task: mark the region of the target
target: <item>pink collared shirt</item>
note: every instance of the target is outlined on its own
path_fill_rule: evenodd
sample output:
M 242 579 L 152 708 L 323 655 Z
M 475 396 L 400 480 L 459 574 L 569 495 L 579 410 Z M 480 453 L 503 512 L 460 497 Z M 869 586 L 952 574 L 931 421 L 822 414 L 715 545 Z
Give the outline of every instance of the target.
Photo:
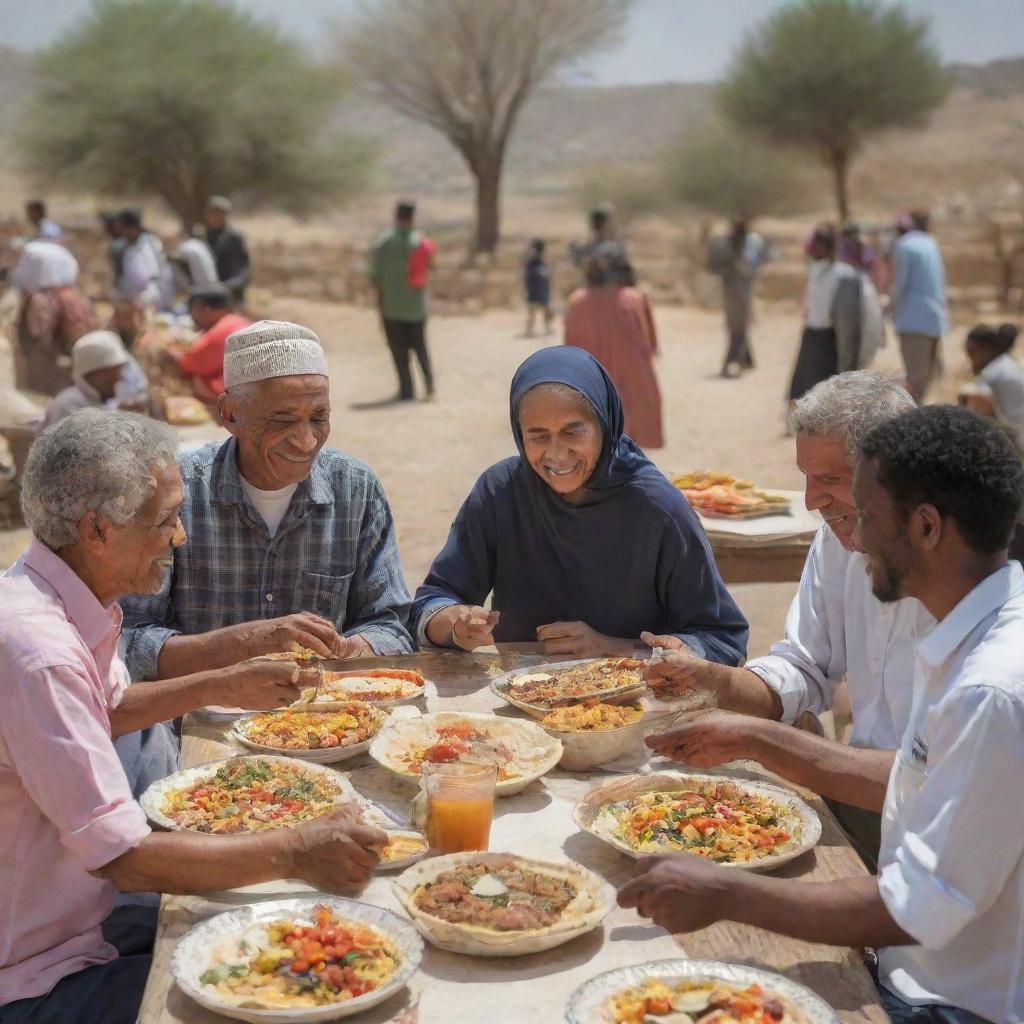
M 89 874 L 129 851 L 150 833 L 145 816 L 133 797 L 112 743 L 108 711 L 117 705 L 130 678 L 116 651 L 122 616 L 117 603 L 105 609 L 66 563 L 35 539 L 27 551 L 0 579 L 0 941 L 0 1004 L 47 993 L 64 976 L 116 958 L 118 952 L 103 939 L 100 926 L 115 904 L 115 886 Z

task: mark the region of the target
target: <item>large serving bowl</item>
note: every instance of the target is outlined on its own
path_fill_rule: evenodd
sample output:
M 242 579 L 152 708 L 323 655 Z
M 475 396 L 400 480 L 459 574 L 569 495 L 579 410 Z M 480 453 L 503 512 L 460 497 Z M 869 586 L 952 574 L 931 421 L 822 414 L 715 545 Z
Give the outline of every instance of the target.
M 430 858 L 410 867 L 392 883 L 397 896 L 421 935 L 433 945 L 452 952 L 476 956 L 520 956 L 553 948 L 597 928 L 615 905 L 616 890 L 597 875 L 574 861 L 543 861 L 511 854 L 492 852 L 468 852 Z M 555 924 L 526 931 L 498 931 L 475 925 L 447 922 L 416 907 L 415 894 L 420 887 L 434 882 L 441 874 L 464 864 L 480 862 L 497 866 L 507 863 L 511 859 L 524 868 L 570 881 L 576 887 L 576 895 Z
M 499 741 L 510 750 L 510 759 L 506 764 L 514 769 L 516 775 L 496 782 L 495 793 L 500 796 L 516 794 L 555 767 L 562 755 L 562 747 L 558 740 L 549 736 L 534 722 L 491 715 L 450 712 L 441 712 L 390 722 L 375 738 L 369 749 L 370 756 L 384 767 L 411 782 L 420 780 L 420 772 L 411 769 L 401 758 L 411 749 L 431 746 L 439 740 L 437 729 L 466 723 Z
M 655 961 L 608 971 L 582 984 L 570 998 L 565 1017 L 566 1024 L 614 1024 L 615 1018 L 609 1007 L 609 1000 L 624 991 L 656 978 L 671 987 L 682 981 L 723 983 L 741 989 L 757 983 L 765 992 L 783 1001 L 787 1018 L 792 1018 L 793 1024 L 838 1024 L 838 1018 L 830 1006 L 809 989 L 774 972 L 740 964 L 717 961 L 679 959 Z
M 589 791 L 574 807 L 573 817 L 578 826 L 632 858 L 650 855 L 654 851 L 639 851 L 615 834 L 617 824 L 613 815 L 606 810 L 610 805 L 631 799 L 649 792 L 669 792 L 708 784 L 731 783 L 752 794 L 765 797 L 782 806 L 786 816 L 785 825 L 792 836 L 792 840 L 765 858 L 753 861 L 722 863 L 723 867 L 742 870 L 769 871 L 798 857 L 814 847 L 821 837 L 821 822 L 814 810 L 790 790 L 764 782 L 730 776 L 675 772 L 663 772 L 655 774 L 627 776 L 611 780 Z M 686 855 L 686 851 L 678 851 L 678 855 Z
M 422 960 L 423 942 L 413 927 L 390 911 L 362 902 L 322 895 L 314 898 L 302 898 L 259 903 L 227 912 L 197 924 L 178 941 L 171 960 L 171 973 L 181 990 L 199 1004 L 223 1016 L 256 1024 L 330 1021 L 353 1015 L 384 1002 L 407 985 Z M 326 906 L 340 917 L 368 925 L 385 934 L 398 949 L 401 960 L 396 974 L 380 988 L 344 1002 L 309 1008 L 267 1009 L 251 998 L 248 1005 L 239 997 L 232 998 L 201 982 L 200 977 L 208 967 L 215 949 L 253 926 L 283 919 L 312 923 L 316 906 Z

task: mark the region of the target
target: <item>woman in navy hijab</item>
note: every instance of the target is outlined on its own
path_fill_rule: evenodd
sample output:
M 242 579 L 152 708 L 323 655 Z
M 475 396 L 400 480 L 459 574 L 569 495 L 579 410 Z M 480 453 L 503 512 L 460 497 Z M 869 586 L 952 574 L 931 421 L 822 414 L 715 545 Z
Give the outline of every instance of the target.
M 724 586 L 703 529 L 683 496 L 623 433 L 623 415 L 617 391 L 598 361 L 579 348 L 551 346 L 528 357 L 513 377 L 510 400 L 511 425 L 520 455 L 497 463 L 482 474 L 458 513 L 447 540 L 416 595 L 410 620 L 422 644 L 467 649 L 502 641 L 544 641 L 547 653 L 582 657 L 627 654 L 639 645 L 641 631 L 678 636 L 698 656 L 733 666 L 744 658 L 749 626 Z M 493 591 L 492 611 L 479 607 Z

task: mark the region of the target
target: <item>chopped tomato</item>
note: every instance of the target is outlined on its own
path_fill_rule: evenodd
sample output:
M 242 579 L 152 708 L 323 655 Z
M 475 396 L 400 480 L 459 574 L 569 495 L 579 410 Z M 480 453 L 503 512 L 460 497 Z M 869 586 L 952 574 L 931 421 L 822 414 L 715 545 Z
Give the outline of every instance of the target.
M 457 761 L 461 755 L 461 751 L 454 745 L 442 743 L 437 743 L 425 751 L 424 756 L 424 760 L 433 763 L 444 763 Z

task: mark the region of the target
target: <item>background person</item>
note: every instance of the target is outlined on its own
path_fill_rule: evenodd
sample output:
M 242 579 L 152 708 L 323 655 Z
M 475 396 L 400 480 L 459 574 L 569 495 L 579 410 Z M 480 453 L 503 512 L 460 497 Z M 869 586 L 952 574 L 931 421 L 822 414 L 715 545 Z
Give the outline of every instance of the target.
M 130 300 L 139 308 L 150 306 L 161 312 L 173 311 L 174 304 L 174 292 L 171 271 L 164 254 L 164 248 L 160 238 L 143 227 L 141 212 L 127 207 L 117 214 L 118 228 L 125 243 L 122 261 L 122 276 L 117 287 L 120 296 Z
M 414 229 L 416 207 L 410 201 L 396 204 L 394 228 L 377 241 L 374 248 L 369 273 L 377 294 L 383 328 L 398 378 L 399 388 L 396 401 L 410 401 L 415 397 L 409 358 L 414 355 L 419 363 L 428 399 L 434 394 L 434 378 L 426 340 L 427 304 L 426 278 L 416 282 L 411 280 L 411 264 L 417 252 L 421 252 L 420 263 L 425 257 L 428 268 L 433 258 L 433 243 Z
M 25 218 L 33 230 L 34 237 L 42 239 L 58 239 L 62 233 L 61 227 L 47 216 L 46 204 L 42 200 L 34 199 L 25 202 Z
M 891 310 L 895 327 L 899 336 L 908 387 L 912 396 L 920 403 L 924 398 L 931 383 L 941 372 L 939 342 L 948 329 L 948 319 L 944 263 L 937 241 L 928 233 L 929 215 L 921 210 L 900 216 L 897 225 L 897 237 L 892 249 Z
M 294 663 L 268 661 L 133 687 L 118 653 L 121 594 L 159 589 L 173 546 L 184 540 L 177 512 L 182 498 L 174 430 L 144 417 L 82 409 L 36 440 L 25 471 L 22 505 L 34 537 L 27 552 L 0 579 L 0 828 L 8 838 L 0 880 L 4 925 L 0 957 L 0 1020 L 7 1024 L 49 1021 L 65 1024 L 135 1024 L 149 971 L 156 920 L 156 907 L 114 904 L 118 893 L 201 893 L 284 877 L 300 877 L 326 891 L 357 892 L 371 875 L 384 834 L 365 826 L 351 806 L 293 828 L 235 836 L 211 836 L 189 831 L 152 832 L 115 754 L 112 739 L 232 693 L 245 706 L 268 708 L 293 699 L 303 675 Z
M 658 346 L 648 297 L 636 286 L 634 273 L 621 247 L 613 243 L 599 248 L 589 257 L 585 266 L 587 285 L 570 296 L 564 318 L 564 344 L 588 351 L 604 368 L 618 392 L 624 414 L 624 432 L 643 448 L 658 448 L 664 445 L 660 392 L 653 362 Z
M 252 266 L 245 236 L 228 221 L 233 207 L 230 200 L 223 196 L 211 196 L 207 201 L 204 211 L 204 221 L 206 228 L 205 240 L 214 254 L 217 277 L 229 290 L 238 306 L 244 305 L 246 290 L 252 279 Z
M 110 331 L 101 330 L 86 333 L 73 346 L 71 355 L 73 384 L 56 396 L 47 408 L 42 424 L 43 430 L 82 408 L 112 406 L 116 404 L 117 390 L 127 366 L 133 361 L 118 335 Z M 138 375 L 143 372 L 135 365 Z
M 800 345 L 789 389 L 790 402 L 798 399 L 816 384 L 838 373 L 842 369 L 856 369 L 858 364 L 860 344 L 861 293 L 857 271 L 848 264 L 837 261 L 835 257 L 836 241 L 834 228 L 829 224 L 816 228 L 804 249 L 810 260 L 804 306 L 804 323 Z
M 17 322 L 17 337 L 13 349 L 16 388 L 53 395 L 71 383 L 70 352 L 73 345 L 82 335 L 98 326 L 98 320 L 90 301 L 77 286 L 79 267 L 77 260 L 65 247 L 53 241 L 39 239 L 25 243 L 10 274 L 10 284 L 21 291 L 22 297 Z
M 728 337 L 728 344 L 721 371 L 722 377 L 735 378 L 744 370 L 753 368 L 754 364 L 749 338 L 749 331 L 753 302 L 753 292 L 756 278 L 761 269 L 771 258 L 767 243 L 759 234 L 749 231 L 745 221 L 735 221 L 729 234 L 716 236 L 708 244 L 707 265 L 710 272 L 720 277 L 722 282 L 723 307 Z
M 216 405 L 219 397 L 224 391 L 224 356 L 228 337 L 233 333 L 251 326 L 251 319 L 233 311 L 233 298 L 227 286 L 217 282 L 192 291 L 189 296 L 189 312 L 200 333 L 183 352 L 164 350 L 163 363 L 189 381 L 194 395 L 210 410 L 216 422 Z
M 961 402 L 975 411 L 998 422 L 1009 435 L 1019 450 L 1024 454 L 1024 369 L 1011 353 L 1019 331 L 1013 324 L 1002 324 L 997 329 L 980 323 L 968 332 L 965 348 L 972 369 L 983 388 L 982 392 L 969 395 Z
M 734 665 L 744 656 L 748 627 L 720 577 L 707 539 L 687 501 L 623 432 L 622 407 L 609 376 L 592 356 L 575 347 L 542 348 L 519 367 L 510 386 L 510 420 L 519 455 L 493 465 L 480 476 L 458 513 L 447 540 L 416 595 L 410 623 L 421 643 L 469 650 L 496 641 L 543 641 L 547 654 L 572 654 L 577 658 L 632 653 L 642 630 L 657 621 L 699 657 Z M 481 607 L 491 593 L 493 612 Z
M 544 258 L 545 243 L 543 239 L 537 238 L 531 241 L 523 266 L 523 278 L 527 316 L 525 336 L 532 337 L 534 333 L 534 322 L 538 313 L 543 317 L 545 335 L 550 334 L 554 314 L 551 308 L 551 283 L 550 272 Z

